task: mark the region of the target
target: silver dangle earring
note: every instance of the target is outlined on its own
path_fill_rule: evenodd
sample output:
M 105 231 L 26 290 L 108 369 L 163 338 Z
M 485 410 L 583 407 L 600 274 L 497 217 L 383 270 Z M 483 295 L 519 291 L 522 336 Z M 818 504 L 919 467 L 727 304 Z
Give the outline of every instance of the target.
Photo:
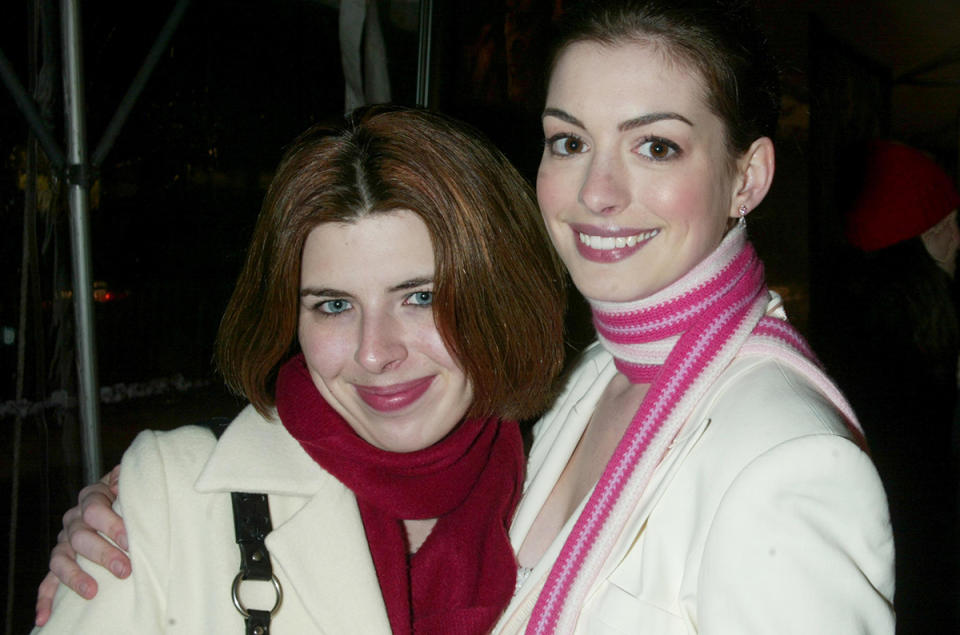
M 739 212 L 739 218 L 737 222 L 737 227 L 743 228 L 746 226 L 746 222 L 745 218 L 748 211 L 746 205 L 741 205 L 738 210 Z

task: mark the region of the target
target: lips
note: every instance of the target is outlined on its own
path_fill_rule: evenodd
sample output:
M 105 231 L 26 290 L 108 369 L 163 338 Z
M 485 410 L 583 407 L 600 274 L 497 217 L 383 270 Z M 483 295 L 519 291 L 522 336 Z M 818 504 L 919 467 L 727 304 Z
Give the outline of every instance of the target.
M 577 248 L 581 256 L 592 261 L 604 263 L 616 262 L 624 259 L 634 254 L 659 233 L 659 229 L 640 231 L 632 229 L 607 230 L 593 226 L 585 225 L 570 225 L 575 235 Z
M 354 385 L 358 395 L 366 404 L 375 410 L 382 412 L 391 412 L 400 410 L 417 401 L 426 391 L 432 383 L 434 376 L 430 376 L 419 379 L 387 386 L 368 386 Z

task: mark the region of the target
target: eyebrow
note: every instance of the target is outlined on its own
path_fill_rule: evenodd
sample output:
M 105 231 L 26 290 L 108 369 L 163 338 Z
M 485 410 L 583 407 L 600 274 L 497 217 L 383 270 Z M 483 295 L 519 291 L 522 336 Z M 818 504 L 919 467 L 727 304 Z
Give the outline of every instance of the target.
M 352 297 L 352 293 L 333 288 L 304 287 L 300 289 L 299 294 L 301 298 L 309 296 L 332 297 Z M 434 280 L 430 277 L 417 277 L 402 282 L 389 288 L 387 292 L 401 291 L 432 284 Z
M 681 121 L 693 127 L 694 124 L 688 119 L 678 113 L 670 112 L 656 112 L 629 119 L 617 125 L 617 127 L 620 132 L 651 124 L 657 121 L 668 120 L 676 120 Z M 563 110 L 556 108 L 549 107 L 544 109 L 542 116 L 544 118 L 549 116 L 554 117 L 581 128 L 585 128 L 582 122 L 577 118 Z

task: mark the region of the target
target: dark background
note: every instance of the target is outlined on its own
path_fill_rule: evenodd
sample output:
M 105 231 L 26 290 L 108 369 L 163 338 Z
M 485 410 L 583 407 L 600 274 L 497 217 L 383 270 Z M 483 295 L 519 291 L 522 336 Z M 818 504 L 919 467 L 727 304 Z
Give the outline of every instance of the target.
M 113 300 L 95 303 L 100 383 L 119 398 L 102 406 L 104 467 L 111 466 L 142 427 L 163 428 L 236 411 L 243 405 L 223 391 L 210 363 L 218 321 L 238 272 L 265 188 L 285 145 L 311 123 L 340 116 L 344 107 L 335 0 L 211 0 L 193 3 L 103 165 L 90 197 L 94 280 Z M 889 135 L 931 152 L 955 179 L 957 170 L 960 64 L 941 60 L 960 49 L 960 6 L 955 2 L 762 0 L 759 4 L 770 41 L 784 68 L 784 111 L 777 143 L 777 178 L 767 201 L 750 218 L 750 232 L 767 266 L 769 283 L 784 296 L 790 313 L 859 409 L 869 438 L 875 396 L 850 369 L 851 348 L 835 306 L 849 281 L 833 274 L 844 252 L 840 192 L 846 181 L 844 158 L 862 139 Z M 541 150 L 542 51 L 549 23 L 562 0 L 451 1 L 436 3 L 431 106 L 468 120 L 490 136 L 532 180 Z M 10 406 L 17 392 L 17 345 L 0 343 L 0 409 L 0 433 L 5 453 L 0 461 L 0 536 L 9 536 L 15 429 L 21 429 L 16 567 L 8 626 L 23 633 L 32 621 L 35 586 L 45 570 L 48 549 L 81 483 L 76 410 L 70 407 L 38 407 L 18 424 Z M 874 451 L 890 496 L 898 535 L 906 535 L 898 564 L 900 632 L 960 632 L 955 621 L 957 545 L 952 517 L 957 507 L 955 471 L 951 483 L 923 482 L 922 487 L 936 496 L 914 509 L 915 485 L 904 478 L 893 447 L 884 446 Z M 48 168 L 41 164 L 35 285 L 30 290 L 23 396 L 28 404 L 49 403 L 59 389 L 75 395 L 66 203 Z M 91 153 L 174 2 L 82 2 L 88 141 Z M 27 125 L 4 88 L 0 104 L 0 326 L 16 330 L 19 319 Z M 379 0 L 395 102 L 413 104 L 416 83 L 418 4 L 413 0 Z M 6 6 L 0 26 L 0 47 L 28 85 L 28 15 L 32 2 Z M 924 395 L 908 392 L 897 396 L 918 436 L 927 434 Z M 579 349 L 591 336 L 581 301 L 573 301 L 569 323 L 570 351 Z M 63 140 L 62 87 L 58 70 L 48 88 L 50 121 L 58 140 Z M 912 71 L 939 60 L 933 69 L 914 76 Z M 881 386 L 890 395 L 902 386 Z

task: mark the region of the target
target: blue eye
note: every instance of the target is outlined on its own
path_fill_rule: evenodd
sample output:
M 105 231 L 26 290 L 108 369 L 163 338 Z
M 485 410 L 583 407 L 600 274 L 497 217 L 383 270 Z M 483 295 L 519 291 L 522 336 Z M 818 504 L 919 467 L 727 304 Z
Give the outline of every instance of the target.
M 407 297 L 407 303 L 412 305 L 421 306 L 431 306 L 433 301 L 433 291 L 418 291 L 411 294 Z
M 316 305 L 316 309 L 325 314 L 334 315 L 342 313 L 352 308 L 349 301 L 342 299 L 334 299 L 321 302 Z
M 563 133 L 552 136 L 544 141 L 551 155 L 564 157 L 585 152 L 588 147 L 582 139 L 574 135 Z

